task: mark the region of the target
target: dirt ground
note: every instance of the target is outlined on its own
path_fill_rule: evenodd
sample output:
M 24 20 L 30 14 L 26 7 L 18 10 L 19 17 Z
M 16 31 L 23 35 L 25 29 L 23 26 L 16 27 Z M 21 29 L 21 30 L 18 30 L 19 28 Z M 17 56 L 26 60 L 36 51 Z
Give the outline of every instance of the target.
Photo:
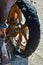
M 40 42 L 37 49 L 36 50 L 28 59 L 30 59 L 27 61 L 29 61 L 28 65 L 43 65 L 43 0 L 32 0 L 32 2 L 36 9 L 39 17 L 40 25 L 41 34 L 40 38 Z

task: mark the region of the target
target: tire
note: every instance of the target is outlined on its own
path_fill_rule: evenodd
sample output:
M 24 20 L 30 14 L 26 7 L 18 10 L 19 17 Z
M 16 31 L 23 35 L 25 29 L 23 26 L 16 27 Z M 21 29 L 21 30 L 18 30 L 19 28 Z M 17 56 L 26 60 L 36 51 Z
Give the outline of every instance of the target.
M 33 3 L 28 3 L 28 6 L 25 2 L 21 1 L 16 1 L 16 3 L 15 4 L 20 8 L 26 19 L 26 23 L 24 23 L 28 26 L 29 30 L 29 40 L 27 44 L 26 49 L 23 54 L 22 54 L 18 52 L 15 54 L 18 54 L 23 57 L 27 57 L 31 55 L 36 49 L 39 43 L 40 39 L 40 26 L 38 17 L 37 12 L 35 8 L 32 4 Z M 13 4 L 13 6 L 14 6 L 14 5 Z M 24 9 L 23 10 L 23 8 L 24 8 Z

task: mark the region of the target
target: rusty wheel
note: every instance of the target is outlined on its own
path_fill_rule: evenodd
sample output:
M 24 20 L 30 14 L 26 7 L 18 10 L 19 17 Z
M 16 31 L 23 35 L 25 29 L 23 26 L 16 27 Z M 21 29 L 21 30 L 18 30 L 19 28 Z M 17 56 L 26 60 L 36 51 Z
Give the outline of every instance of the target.
M 20 55 L 20 56 L 22 56 L 22 57 L 27 57 L 30 56 L 36 49 L 39 43 L 39 40 L 40 40 L 40 24 L 39 24 L 39 19 L 38 18 L 37 12 L 35 8 L 32 4 L 29 3 L 28 5 L 22 1 L 19 1 L 20 0 L 16 1 L 16 3 L 14 4 L 11 8 L 15 6 L 15 4 L 16 4 L 17 7 L 20 9 L 21 12 L 21 11 L 25 18 L 25 23 L 23 24 L 20 22 L 18 23 L 18 22 L 14 23 L 15 24 L 12 29 L 13 29 L 14 33 L 10 33 L 13 35 L 12 37 L 14 36 L 14 38 L 13 38 L 13 42 L 12 42 L 15 47 L 15 51 L 16 51 L 15 53 Z M 23 44 L 21 44 L 21 40 L 23 38 L 25 39 L 25 42 L 23 42 Z M 16 43 L 14 40 L 15 39 L 17 42 L 18 43 L 17 45 L 14 44 L 14 42 Z M 26 30 L 29 30 L 27 31 L 28 32 L 28 35 L 26 34 Z M 12 21 L 11 15 L 10 18 L 7 19 L 10 19 L 11 18 L 11 20 L 10 21 Z M 28 39 L 26 38 L 26 35 L 28 36 Z M 17 50 L 19 48 L 21 49 L 19 51 Z M 25 46 L 25 42 L 26 42 L 26 46 Z M 9 28 L 9 30 L 11 29 Z M 20 19 L 20 20 L 22 20 Z M 20 51 L 21 50 L 21 52 Z M 30 6 L 30 7 L 29 7 Z M 10 13 L 10 12 L 9 12 Z M 21 15 L 21 14 L 20 14 Z M 9 15 L 8 16 L 9 16 Z M 14 21 L 14 20 L 13 20 Z M 29 32 L 28 31 L 29 31 Z M 11 39 L 12 40 L 12 39 Z M 24 46 L 23 46 L 24 45 Z

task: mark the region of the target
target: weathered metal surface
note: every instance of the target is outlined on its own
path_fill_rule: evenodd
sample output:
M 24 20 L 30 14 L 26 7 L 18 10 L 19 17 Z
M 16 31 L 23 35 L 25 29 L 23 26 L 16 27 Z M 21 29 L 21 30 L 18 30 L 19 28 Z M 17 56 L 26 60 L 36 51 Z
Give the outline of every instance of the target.
M 15 3 L 16 0 L 11 1 L 13 0 L 0 0 L 0 25 L 5 22 L 6 19 L 11 6 Z

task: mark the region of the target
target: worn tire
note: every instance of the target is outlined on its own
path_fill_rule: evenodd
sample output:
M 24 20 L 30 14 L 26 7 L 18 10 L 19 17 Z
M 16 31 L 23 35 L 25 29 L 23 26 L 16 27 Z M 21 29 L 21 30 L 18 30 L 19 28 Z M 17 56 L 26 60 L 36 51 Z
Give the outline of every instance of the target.
M 15 4 L 20 8 L 26 19 L 26 23 L 24 23 L 28 26 L 29 30 L 29 41 L 28 41 L 26 49 L 23 54 L 19 53 L 16 53 L 23 57 L 27 57 L 31 55 L 36 49 L 39 43 L 40 37 L 40 26 L 38 17 L 37 12 L 35 8 L 32 4 L 33 3 L 28 3 L 28 5 L 22 1 L 16 1 L 16 3 Z M 25 7 L 25 9 L 22 8 Z M 13 4 L 13 6 L 14 6 L 14 5 Z

